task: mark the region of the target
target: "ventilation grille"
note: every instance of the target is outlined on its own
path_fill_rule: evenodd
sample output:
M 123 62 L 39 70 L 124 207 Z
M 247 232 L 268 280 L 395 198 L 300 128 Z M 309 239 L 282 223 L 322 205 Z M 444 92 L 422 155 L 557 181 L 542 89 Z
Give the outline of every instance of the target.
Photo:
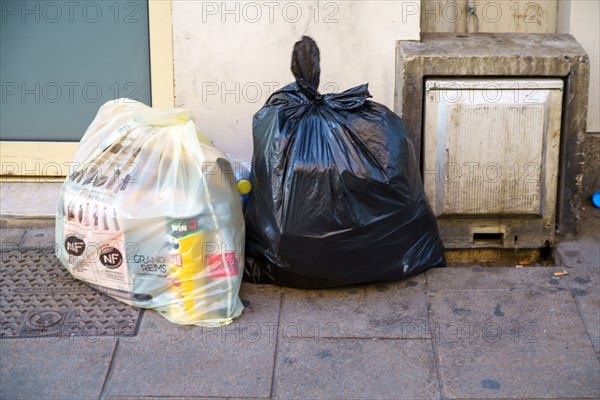
M 540 214 L 542 201 L 541 196 L 542 175 L 540 169 L 542 163 L 545 115 L 543 105 L 521 104 L 492 104 L 480 105 L 457 104 L 449 106 L 446 137 L 446 160 L 443 208 L 443 214 Z

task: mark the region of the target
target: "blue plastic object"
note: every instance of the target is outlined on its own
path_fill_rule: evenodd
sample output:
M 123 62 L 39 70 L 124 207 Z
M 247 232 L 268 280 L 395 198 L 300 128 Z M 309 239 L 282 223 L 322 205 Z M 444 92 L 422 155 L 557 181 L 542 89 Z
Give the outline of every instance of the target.
M 600 208 L 600 190 L 599 190 L 595 192 L 594 193 L 592 196 L 592 202 L 595 207 Z

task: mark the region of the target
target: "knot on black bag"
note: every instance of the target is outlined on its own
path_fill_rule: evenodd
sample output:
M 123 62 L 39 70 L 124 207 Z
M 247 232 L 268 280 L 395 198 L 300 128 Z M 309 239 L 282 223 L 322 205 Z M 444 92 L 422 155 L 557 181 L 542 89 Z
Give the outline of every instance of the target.
M 320 55 L 319 50 L 314 40 L 304 35 L 302 39 L 295 44 L 292 57 L 292 64 L 291 69 L 298 85 L 304 94 L 311 99 L 315 99 L 319 95 L 318 90 L 320 75 Z
M 325 104 L 333 109 L 342 110 L 348 110 L 363 106 L 367 98 L 372 97 L 369 93 L 367 84 L 358 86 L 345 91 L 341 93 L 336 93 L 321 95 L 318 91 L 320 80 L 320 52 L 314 40 L 307 36 L 303 36 L 301 40 L 295 43 L 293 52 L 291 69 L 300 90 L 310 101 L 316 102 L 316 104 Z

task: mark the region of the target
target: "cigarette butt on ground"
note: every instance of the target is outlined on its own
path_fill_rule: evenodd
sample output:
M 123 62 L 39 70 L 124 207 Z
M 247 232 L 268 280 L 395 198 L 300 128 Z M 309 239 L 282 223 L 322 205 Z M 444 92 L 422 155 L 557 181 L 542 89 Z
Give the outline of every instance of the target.
M 568 275 L 568 272 L 566 271 L 558 271 L 560 272 L 555 272 L 554 271 L 553 276 L 558 277 Z

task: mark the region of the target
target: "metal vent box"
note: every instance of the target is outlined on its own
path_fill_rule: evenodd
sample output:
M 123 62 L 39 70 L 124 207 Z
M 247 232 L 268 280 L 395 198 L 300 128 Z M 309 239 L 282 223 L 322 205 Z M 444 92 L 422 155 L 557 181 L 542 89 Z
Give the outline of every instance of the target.
M 425 86 L 424 122 L 422 152 L 424 185 L 427 198 L 438 220 L 442 237 L 447 248 L 489 247 L 494 248 L 537 248 L 554 243 L 563 89 L 563 81 L 559 79 L 426 79 Z

